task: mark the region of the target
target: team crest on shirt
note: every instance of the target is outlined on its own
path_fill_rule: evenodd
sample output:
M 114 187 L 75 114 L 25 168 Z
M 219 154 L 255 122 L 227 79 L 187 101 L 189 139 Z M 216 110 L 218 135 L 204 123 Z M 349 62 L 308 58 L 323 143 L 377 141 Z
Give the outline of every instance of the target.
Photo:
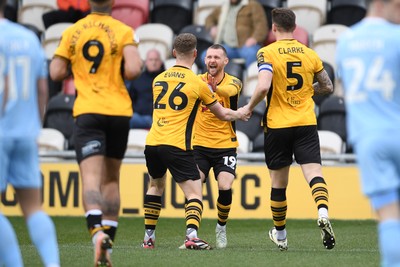
M 263 56 L 264 52 L 261 52 L 257 54 L 257 63 L 260 64 L 265 62 L 264 59 L 264 54 Z
M 158 122 L 157 120 L 157 125 L 160 127 L 162 127 L 168 124 L 170 122 L 168 121 L 167 121 L 165 117 L 161 117 L 163 118 L 159 118 Z

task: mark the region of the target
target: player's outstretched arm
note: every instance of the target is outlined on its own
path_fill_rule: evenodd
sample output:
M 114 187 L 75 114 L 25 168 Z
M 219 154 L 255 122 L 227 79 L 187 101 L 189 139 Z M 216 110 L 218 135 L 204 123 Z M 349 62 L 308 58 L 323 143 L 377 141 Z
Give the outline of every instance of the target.
M 241 108 L 237 110 L 236 111 L 231 109 L 225 108 L 218 102 L 215 102 L 215 103 L 209 106 L 208 107 L 213 114 L 217 116 L 220 120 L 229 121 L 239 120 L 238 119 L 245 121 L 249 121 L 248 120 L 250 116 L 243 108 Z

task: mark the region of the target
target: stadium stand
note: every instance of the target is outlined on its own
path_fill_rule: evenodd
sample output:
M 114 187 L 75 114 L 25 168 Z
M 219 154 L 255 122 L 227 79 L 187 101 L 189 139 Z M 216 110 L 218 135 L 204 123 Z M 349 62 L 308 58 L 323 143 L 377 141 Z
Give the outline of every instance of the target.
M 52 25 L 47 29 L 46 29 L 43 35 L 43 39 L 42 44 L 43 48 L 44 48 L 47 59 L 52 59 L 54 53 L 57 48 L 61 38 L 63 31 L 70 26 L 74 24 L 72 23 L 57 23 Z
M 242 64 L 237 63 L 233 61 L 229 61 L 227 65 L 225 67 L 225 72 L 236 77 L 242 81 L 243 83 L 244 71 L 244 65 Z
M 62 133 L 56 129 L 50 128 L 42 128 L 39 135 L 38 139 L 38 143 L 39 151 L 63 151 L 65 146 L 65 139 Z
M 251 142 L 252 141 L 253 141 L 259 133 L 263 132 L 263 128 L 261 126 L 261 122 L 262 122 L 266 107 L 266 103 L 264 99 L 257 105 L 253 111 L 251 118 L 246 122 L 240 120 L 236 121 L 236 129 L 246 134 Z M 248 103 L 251 97 L 252 96 L 248 96 L 240 95 L 239 100 L 238 107 L 242 107 Z
M 313 34 L 312 47 L 319 56 L 321 60 L 327 62 L 336 70 L 335 54 L 336 52 L 336 43 L 337 39 L 342 33 L 348 29 L 348 27 L 344 25 L 338 24 L 328 24 L 322 26 L 315 30 Z
M 255 138 L 252 143 L 252 152 L 264 152 L 264 132 L 260 132 Z
M 174 34 L 171 28 L 165 24 L 157 23 L 147 23 L 149 24 L 144 24 L 140 26 L 136 29 L 136 33 L 139 37 L 140 40 L 139 51 L 141 58 L 144 60 L 148 51 L 153 48 L 155 48 L 159 50 L 162 60 L 164 61 L 171 56 L 172 46 Z
M 328 24 L 341 24 L 346 26 L 350 26 L 356 23 L 365 17 L 367 9 L 365 0 L 350 0 L 352 1 L 344 0 L 331 0 L 331 6 L 328 12 Z
M 272 9 L 280 7 L 283 7 L 283 1 L 281 0 L 258 0 L 258 1 L 263 7 L 267 18 L 269 30 L 272 26 L 272 18 L 271 13 Z
M 134 29 L 148 22 L 149 18 L 150 0 L 131 1 L 133 0 L 115 0 L 113 5 L 111 14 L 113 18 L 117 19 L 123 22 Z
M 164 63 L 165 69 L 167 69 L 175 65 L 176 61 L 176 59 L 174 58 L 170 58 L 164 61 Z M 199 72 L 198 66 L 195 64 L 193 64 L 191 70 L 192 68 L 192 71 L 196 74 L 200 73 Z
M 307 32 L 311 34 L 318 28 L 324 24 L 326 20 L 327 8 L 327 0 L 310 1 L 308 0 L 287 0 L 287 7 L 293 10 L 296 15 L 296 24 L 304 28 Z
M 303 44 L 307 46 L 309 46 L 309 35 L 308 31 L 304 28 L 298 25 L 297 24 L 296 28 L 293 33 L 293 37 L 298 41 Z M 276 41 L 276 39 L 272 31 L 269 31 L 269 32 L 265 41 L 264 45 L 267 45 L 272 43 Z
M 340 154 L 342 153 L 346 150 L 344 149 L 345 145 L 343 141 L 340 137 L 339 135 L 334 132 L 326 130 L 318 130 L 318 134 L 320 142 L 320 146 L 321 154 Z
M 345 143 L 347 139 L 346 118 L 346 114 L 344 98 L 334 95 L 332 95 L 322 101 L 320 105 L 317 119 L 318 121 L 318 130 L 328 130 L 334 132 L 339 135 Z
M 222 4 L 224 0 L 198 0 L 197 3 L 194 8 L 194 16 L 193 23 L 197 25 L 201 25 L 203 26 L 205 25 L 205 21 L 207 17 L 214 9 Z
M 251 149 L 251 142 L 246 134 L 238 130 L 236 132 L 238 143 L 239 141 L 239 145 L 237 149 L 237 153 L 248 153 Z
M 75 99 L 75 95 L 68 95 L 60 93 L 50 99 L 47 106 L 44 121 L 44 128 L 55 129 L 63 134 L 64 140 L 65 148 L 69 149 L 73 149 L 74 146 L 73 141 L 73 129 L 74 121 L 72 113 L 73 106 Z
M 150 12 L 151 22 L 154 23 L 161 23 L 169 26 L 173 30 L 174 34 L 178 34 L 182 28 L 193 23 L 193 0 L 153 0 L 153 6 Z
M 205 59 L 202 59 L 200 55 L 201 55 L 204 50 L 205 50 L 214 43 L 214 42 L 211 36 L 204 26 L 191 24 L 193 25 L 188 25 L 183 28 L 180 33 L 190 33 L 194 34 L 197 38 L 197 51 L 198 57 L 197 57 L 195 62 L 197 66 L 201 66 L 205 65 L 201 62 Z
M 242 95 L 246 96 L 250 96 L 253 95 L 258 79 L 258 69 L 257 62 L 255 61 L 247 68 L 243 84 Z
M 19 11 L 18 18 L 18 22 L 20 23 L 33 25 L 39 29 L 42 33 L 45 29 L 42 17 L 43 14 L 49 11 L 58 9 L 56 0 L 22 0 L 22 2 Z
M 128 137 L 128 140 L 127 151 L 132 152 L 144 152 L 146 142 L 146 138 L 149 131 L 150 130 L 142 129 L 130 129 Z

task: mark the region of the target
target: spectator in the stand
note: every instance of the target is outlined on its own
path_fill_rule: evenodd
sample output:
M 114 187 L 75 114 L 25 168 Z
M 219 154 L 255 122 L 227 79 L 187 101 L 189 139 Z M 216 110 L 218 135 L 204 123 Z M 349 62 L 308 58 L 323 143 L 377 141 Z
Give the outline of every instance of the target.
M 165 70 L 165 68 L 159 52 L 157 49 L 152 49 L 147 52 L 145 63 L 145 68 L 143 73 L 139 77 L 139 78 L 131 82 L 129 86 L 129 93 L 132 100 L 133 115 L 130 121 L 130 128 L 134 128 L 149 129 L 152 123 L 153 101 L 153 94 L 152 87 L 153 79 L 159 74 Z
M 221 43 L 226 49 L 228 58 L 232 59 L 237 58 L 244 58 L 246 67 L 256 60 L 255 56 L 258 50 L 266 38 L 268 33 L 268 24 L 264 10 L 261 4 L 255 0 L 225 0 L 223 5 L 216 8 L 206 19 L 205 26 L 209 31 L 211 35 L 214 39 L 215 43 Z M 204 51 L 201 55 L 204 59 L 206 51 Z
M 46 29 L 52 25 L 58 23 L 67 22 L 74 23 L 80 19 L 84 17 L 89 13 L 90 9 L 89 0 L 57 0 L 58 10 L 54 10 L 46 13 L 42 15 L 44 25 Z

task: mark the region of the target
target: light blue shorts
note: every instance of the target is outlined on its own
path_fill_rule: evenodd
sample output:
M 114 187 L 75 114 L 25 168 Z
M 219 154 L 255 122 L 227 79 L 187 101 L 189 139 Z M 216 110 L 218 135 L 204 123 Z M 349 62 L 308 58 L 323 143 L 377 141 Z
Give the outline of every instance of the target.
M 361 183 L 363 192 L 368 196 L 374 209 L 378 209 L 381 207 L 394 202 L 399 201 L 400 183 L 400 140 L 396 134 L 385 135 L 379 134 L 371 134 L 369 133 L 355 144 L 355 148 L 357 159 L 361 174 Z
M 39 188 L 42 186 L 42 182 L 40 173 L 38 151 L 37 143 L 35 139 L 20 139 L 2 138 L 0 141 L 0 191 L 5 191 L 7 184 L 11 184 L 15 188 Z

